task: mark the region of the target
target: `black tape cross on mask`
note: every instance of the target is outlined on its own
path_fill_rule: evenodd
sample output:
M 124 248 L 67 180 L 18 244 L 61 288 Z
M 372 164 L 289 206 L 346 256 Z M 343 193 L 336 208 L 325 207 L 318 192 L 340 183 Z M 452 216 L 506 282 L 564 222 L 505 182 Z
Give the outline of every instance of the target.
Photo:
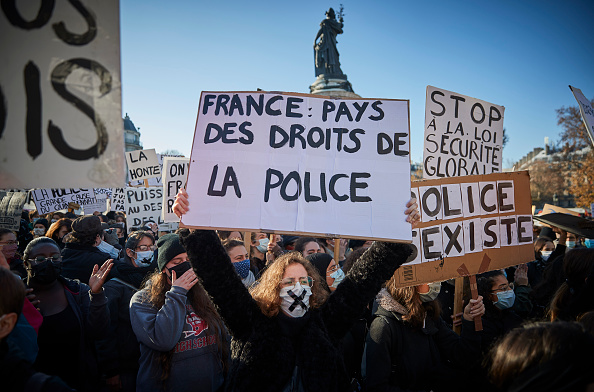
M 305 290 L 298 296 L 290 290 L 288 290 L 287 293 L 290 297 L 294 299 L 294 300 L 293 304 L 289 307 L 289 311 L 292 312 L 297 306 L 301 306 L 304 310 L 307 310 L 307 305 L 302 301 L 305 297 Z

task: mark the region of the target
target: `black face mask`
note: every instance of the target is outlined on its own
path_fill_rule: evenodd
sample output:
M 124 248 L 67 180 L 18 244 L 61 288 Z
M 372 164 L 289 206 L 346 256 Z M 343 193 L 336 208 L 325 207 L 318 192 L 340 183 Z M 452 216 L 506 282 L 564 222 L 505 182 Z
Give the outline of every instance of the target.
M 191 267 L 190 262 L 186 261 L 168 269 L 171 275 L 172 275 L 172 271 L 175 271 L 176 275 L 176 279 L 181 277 L 184 273 L 190 269 Z
M 29 279 L 36 284 L 47 285 L 54 282 L 57 279 L 61 272 L 61 262 L 53 262 L 47 260 L 39 264 L 30 267 L 30 275 Z

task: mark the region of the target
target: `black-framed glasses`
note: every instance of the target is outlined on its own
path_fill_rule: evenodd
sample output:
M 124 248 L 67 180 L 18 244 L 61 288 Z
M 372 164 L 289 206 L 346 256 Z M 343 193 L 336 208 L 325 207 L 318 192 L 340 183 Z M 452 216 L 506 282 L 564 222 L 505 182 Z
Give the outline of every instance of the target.
M 62 258 L 61 255 L 57 254 L 50 257 L 38 256 L 33 259 L 28 259 L 28 260 L 31 265 L 35 265 L 40 264 L 46 261 L 49 261 L 53 263 L 57 263 L 61 262 Z
M 510 284 L 507 284 L 491 291 L 491 293 L 504 292 L 504 291 L 513 290 L 514 286 L 514 284 L 512 283 L 508 283 Z
M 10 241 L 0 241 L 0 245 L 18 245 L 18 241 L 14 240 Z
M 307 287 L 311 287 L 313 284 L 314 279 L 312 277 L 306 276 L 308 277 L 290 278 L 285 278 L 281 280 L 280 284 L 281 288 L 292 286 L 296 285 L 297 282 L 299 282 L 301 286 Z
M 336 264 L 334 265 L 333 266 L 328 268 L 327 271 L 327 275 L 330 275 L 335 272 L 340 268 L 339 265 Z

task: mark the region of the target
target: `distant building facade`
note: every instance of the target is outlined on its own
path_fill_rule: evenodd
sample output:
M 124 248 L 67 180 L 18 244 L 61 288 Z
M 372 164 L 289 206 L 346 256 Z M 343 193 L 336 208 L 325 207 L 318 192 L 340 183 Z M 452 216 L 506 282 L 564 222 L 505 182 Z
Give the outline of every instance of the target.
M 126 112 L 125 118 L 123 119 L 124 123 L 124 132 L 125 150 L 126 152 L 130 151 L 141 150 L 144 148 L 140 142 L 140 132 L 136 128 Z

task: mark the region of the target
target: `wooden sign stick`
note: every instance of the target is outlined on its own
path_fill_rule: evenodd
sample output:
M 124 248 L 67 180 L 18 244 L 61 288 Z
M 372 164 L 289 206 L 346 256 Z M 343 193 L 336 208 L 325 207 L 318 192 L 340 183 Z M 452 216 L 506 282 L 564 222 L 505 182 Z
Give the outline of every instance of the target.
M 274 261 L 274 255 L 271 250 L 266 252 L 266 256 L 267 264 L 268 264 Z M 275 234 L 270 234 L 270 243 L 274 243 Z
M 250 251 L 251 245 L 251 232 L 244 232 L 243 235 L 243 239 L 244 245 L 246 249 L 248 255 L 248 259 L 251 255 Z
M 334 250 L 333 248 L 334 256 L 334 260 L 337 266 L 339 265 L 339 262 L 338 257 L 340 254 L 340 239 L 334 239 Z
M 144 179 L 144 184 L 145 188 L 148 188 L 149 187 L 148 180 L 149 179 Z
M 457 269 L 458 274 L 462 276 L 468 276 L 470 283 L 471 295 L 472 299 L 478 299 L 478 293 L 476 279 L 476 275 L 471 275 L 464 263 Z M 475 331 L 482 331 L 483 327 L 482 326 L 482 321 L 480 317 L 475 317 L 474 319 L 475 327 Z

